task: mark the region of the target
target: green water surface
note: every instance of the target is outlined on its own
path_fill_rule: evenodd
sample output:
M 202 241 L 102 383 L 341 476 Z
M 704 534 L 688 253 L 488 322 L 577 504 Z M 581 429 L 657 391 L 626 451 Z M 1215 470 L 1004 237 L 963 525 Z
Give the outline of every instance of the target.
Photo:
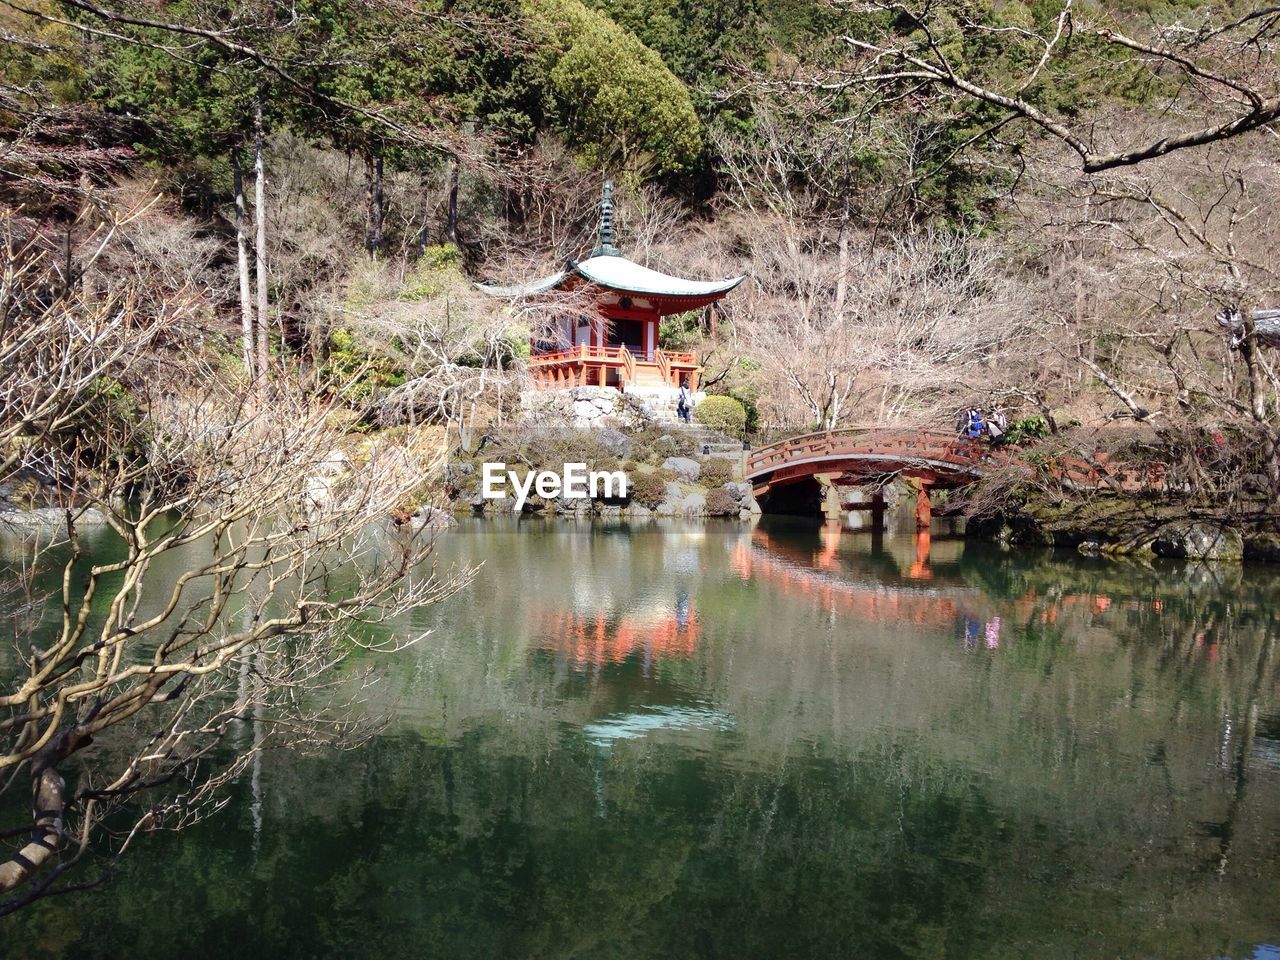
M 700 958 L 1279 958 L 1280 924 L 1280 653 L 1276 649 L 1280 571 L 1261 568 L 1124 564 L 945 540 L 830 533 L 810 523 L 622 525 L 475 521 L 441 538 L 442 560 L 481 565 L 473 588 L 398 625 L 405 635 L 432 632 L 388 662 L 369 707 L 394 715 L 388 731 L 357 751 L 319 756 L 268 754 L 239 780 L 223 813 L 185 833 L 145 837 L 105 887 L 43 903 L 0 923 L 0 956 L 30 958 Z

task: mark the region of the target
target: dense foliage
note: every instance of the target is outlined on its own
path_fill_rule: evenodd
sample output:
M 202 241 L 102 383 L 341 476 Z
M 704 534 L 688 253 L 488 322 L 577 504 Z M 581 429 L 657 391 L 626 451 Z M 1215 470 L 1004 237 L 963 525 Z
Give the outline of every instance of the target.
M 734 437 L 742 436 L 745 430 L 747 417 L 745 407 L 737 400 L 728 396 L 708 396 L 694 408 L 694 415 L 698 421 L 716 430 Z
M 524 8 L 532 21 L 543 52 L 539 57 L 556 118 L 589 164 L 620 163 L 625 170 L 641 173 L 671 173 L 685 169 L 697 156 L 701 148 L 700 129 L 685 87 L 670 73 L 658 55 L 603 14 L 584 5 L 580 0 L 526 0 Z

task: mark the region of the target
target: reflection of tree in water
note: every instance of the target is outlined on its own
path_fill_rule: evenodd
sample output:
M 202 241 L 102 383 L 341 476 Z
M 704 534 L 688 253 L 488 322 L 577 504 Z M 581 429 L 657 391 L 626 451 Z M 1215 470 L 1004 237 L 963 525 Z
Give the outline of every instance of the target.
M 1211 825 L 1212 830 L 1220 839 L 1220 848 L 1215 869 L 1220 876 L 1229 870 L 1233 843 L 1244 812 L 1249 779 L 1251 753 L 1258 733 L 1260 700 L 1271 672 L 1271 662 L 1275 643 L 1274 622 L 1268 630 L 1258 652 L 1256 672 L 1244 700 L 1237 713 L 1241 730 L 1237 744 L 1233 746 L 1230 741 L 1235 740 L 1233 725 L 1229 717 L 1225 727 L 1222 745 L 1224 755 L 1234 749 L 1234 759 L 1230 764 L 1230 774 L 1233 784 L 1229 806 L 1223 819 Z
M 95 941 L 100 956 L 234 955 L 241 957 L 373 956 L 758 957 L 1205 956 L 1204 945 L 1252 934 L 1234 913 L 1224 918 L 1220 896 L 1182 903 L 1180 923 L 1144 924 L 1145 912 L 1169 891 L 1147 876 L 1140 887 L 1113 873 L 1111 839 L 1075 832 L 1050 814 L 1014 811 L 993 798 L 985 777 L 935 760 L 905 744 L 882 744 L 855 757 L 796 758 L 758 767 L 697 761 L 655 744 L 633 744 L 610 755 L 605 773 L 609 816 L 601 820 L 592 774 L 596 752 L 582 746 L 539 757 L 508 754 L 492 739 L 437 748 L 403 736 L 336 763 L 292 760 L 271 770 L 262 854 L 255 874 L 242 872 L 250 854 L 244 834 L 221 831 L 202 846 L 153 843 L 138 869 L 159 872 L 159 881 L 125 878 L 85 905 L 70 943 Z M 1102 879 L 1107 899 L 1124 892 L 1133 908 L 1119 913 L 1073 891 L 1094 891 Z M 1265 913 L 1265 891 L 1230 885 L 1221 892 Z M 1157 847 L 1148 853 L 1164 869 L 1183 867 L 1178 857 Z M 134 931 L 129 942 L 113 939 L 122 920 Z M 181 923 L 157 923 L 157 916 L 181 917 Z

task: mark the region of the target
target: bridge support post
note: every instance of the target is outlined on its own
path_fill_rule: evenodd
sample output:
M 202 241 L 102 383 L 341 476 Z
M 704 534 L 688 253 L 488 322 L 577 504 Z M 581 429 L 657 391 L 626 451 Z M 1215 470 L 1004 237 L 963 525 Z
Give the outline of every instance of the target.
M 918 530 L 915 536 L 915 545 L 914 560 L 908 572 L 908 577 L 912 579 L 929 579 L 931 575 L 928 564 L 931 544 L 931 535 L 928 529 Z
M 932 515 L 932 509 L 930 495 L 930 486 L 926 481 L 916 481 L 917 487 L 915 514 L 916 525 L 918 530 L 927 530 L 931 527 Z
M 829 521 L 838 521 L 843 519 L 843 506 L 839 489 L 834 482 L 836 475 L 823 473 L 818 473 L 813 476 L 818 483 L 822 498 L 821 512 Z
M 882 495 L 862 487 L 845 485 L 850 482 L 846 475 L 834 487 L 839 496 L 841 518 L 849 530 L 861 530 L 870 529 L 883 524 L 884 503 Z

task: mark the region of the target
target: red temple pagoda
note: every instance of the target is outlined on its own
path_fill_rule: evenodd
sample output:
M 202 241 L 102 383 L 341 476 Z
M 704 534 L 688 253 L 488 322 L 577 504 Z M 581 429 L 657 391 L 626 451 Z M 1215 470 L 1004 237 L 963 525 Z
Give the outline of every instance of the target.
M 524 287 L 480 285 L 480 289 L 493 296 L 515 299 L 556 290 L 589 289 L 594 310 L 562 319 L 557 342 L 534 341 L 528 368 L 536 384 L 543 387 L 597 386 L 644 392 L 676 388 L 683 382 L 696 392 L 702 369 L 695 353 L 664 350 L 658 346 L 658 330 L 661 317 L 696 310 L 719 300 L 745 279 L 741 276 L 721 281 L 693 281 L 649 269 L 623 256 L 615 244 L 612 219 L 612 184 L 606 181 L 600 209 L 599 244 L 588 259 L 569 262 L 564 270 Z

